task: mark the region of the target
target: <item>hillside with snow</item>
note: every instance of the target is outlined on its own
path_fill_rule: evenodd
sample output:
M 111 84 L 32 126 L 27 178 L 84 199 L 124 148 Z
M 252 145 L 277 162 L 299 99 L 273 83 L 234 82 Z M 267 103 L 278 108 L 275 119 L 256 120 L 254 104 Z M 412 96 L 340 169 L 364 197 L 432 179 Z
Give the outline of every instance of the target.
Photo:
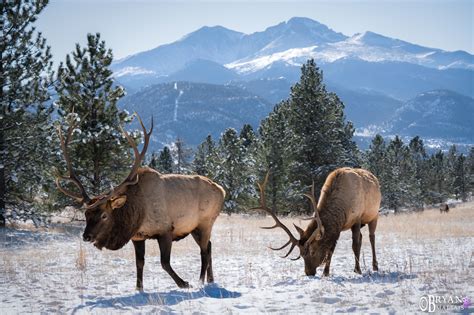
M 187 145 L 198 146 L 210 133 L 216 140 L 226 128 L 233 128 L 240 129 L 245 122 L 257 128 L 261 118 L 265 117 L 274 106 L 262 98 L 250 92 L 235 86 L 226 86 L 210 84 L 185 82 L 175 82 L 154 85 L 144 88 L 136 93 L 126 97 L 120 102 L 121 106 L 131 112 L 137 111 L 144 118 L 146 125 L 153 116 L 156 127 L 150 142 L 151 150 L 160 148 L 164 145 L 175 141 L 178 137 L 184 140 Z

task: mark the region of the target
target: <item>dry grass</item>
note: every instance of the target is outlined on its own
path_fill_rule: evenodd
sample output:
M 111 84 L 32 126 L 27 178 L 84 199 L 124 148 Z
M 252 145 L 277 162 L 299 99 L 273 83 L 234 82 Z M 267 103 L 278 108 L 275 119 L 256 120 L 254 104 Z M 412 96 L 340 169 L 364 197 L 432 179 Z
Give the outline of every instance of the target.
M 438 209 L 430 209 L 420 212 L 403 213 L 398 215 L 394 215 L 382 216 L 379 220 L 377 231 L 385 235 L 397 234 L 399 237 L 421 239 L 435 239 L 447 237 L 470 237 L 474 236 L 474 230 L 471 223 L 474 222 L 474 202 L 469 202 L 450 209 L 449 213 L 440 213 Z
M 82 242 L 79 242 L 79 251 L 77 255 L 76 262 L 76 267 L 79 271 L 84 272 L 86 269 L 87 265 L 86 252 L 83 247 Z

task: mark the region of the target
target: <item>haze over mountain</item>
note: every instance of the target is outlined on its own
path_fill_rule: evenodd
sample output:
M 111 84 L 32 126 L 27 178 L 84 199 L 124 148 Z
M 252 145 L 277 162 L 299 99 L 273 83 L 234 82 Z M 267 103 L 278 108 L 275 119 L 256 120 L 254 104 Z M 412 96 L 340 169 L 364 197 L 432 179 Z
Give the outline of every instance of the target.
M 388 132 L 386 121 L 395 115 L 402 105 L 419 98 L 423 92 L 444 90 L 451 95 L 449 99 L 439 92 L 439 101 L 460 104 L 458 108 L 471 109 L 468 104 L 474 96 L 474 56 L 464 51 L 450 52 L 422 46 L 370 32 L 348 36 L 333 30 L 319 22 L 306 18 L 294 18 L 259 32 L 247 34 L 227 29 L 221 26 L 203 27 L 170 44 L 160 46 L 148 51 L 142 52 L 114 62 L 112 66 L 117 80 L 134 91 L 158 84 L 181 81 L 209 84 L 200 86 L 189 83 L 189 89 L 210 90 L 199 95 L 205 99 L 193 100 L 196 104 L 212 99 L 212 91 L 216 90 L 215 84 L 238 87 L 238 98 L 242 100 L 248 96 L 242 96 L 248 93 L 271 105 L 289 96 L 289 87 L 299 79 L 301 65 L 312 57 L 324 73 L 324 79 L 330 90 L 336 92 L 346 104 L 346 116 L 353 121 L 358 129 L 365 129 L 375 125 Z M 451 132 L 441 128 L 442 132 L 433 132 L 433 137 L 462 138 L 474 142 L 474 133 L 461 137 L 459 133 L 473 131 L 467 128 Z M 271 106 L 264 106 L 267 112 L 246 110 L 250 117 L 239 116 L 241 124 L 251 122 L 256 123 L 271 110 Z M 400 118 L 399 123 L 393 125 L 392 131 L 411 133 L 421 132 L 421 129 L 400 126 L 407 120 Z M 153 100 L 141 100 L 150 106 L 160 103 L 158 94 L 153 94 Z M 227 101 L 222 102 L 230 117 L 238 107 L 224 105 Z M 457 101 L 452 102 L 452 95 L 463 94 L 468 98 L 454 97 Z M 153 87 L 166 94 L 169 88 Z M 176 129 L 171 134 L 178 134 L 182 132 Z M 193 112 L 199 107 L 188 107 Z M 435 113 L 428 118 L 436 118 Z M 429 132 L 424 135 L 431 137 Z

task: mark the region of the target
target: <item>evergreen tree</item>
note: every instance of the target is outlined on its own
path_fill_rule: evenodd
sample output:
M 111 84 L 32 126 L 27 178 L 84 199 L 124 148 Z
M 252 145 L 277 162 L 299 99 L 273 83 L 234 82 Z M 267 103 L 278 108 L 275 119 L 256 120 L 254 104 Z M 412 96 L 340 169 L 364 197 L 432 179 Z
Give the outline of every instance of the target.
M 386 152 L 386 146 L 383 138 L 381 135 L 377 134 L 372 141 L 372 142 L 366 155 L 366 163 L 365 167 L 373 173 L 377 178 L 382 179 L 384 176 L 384 170 L 386 166 L 386 160 L 385 162 Z
M 49 99 L 48 87 L 51 81 L 52 67 L 50 50 L 41 34 L 36 32 L 33 25 L 40 13 L 48 4 L 47 0 L 28 1 L 16 0 L 14 1 L 3 1 L 0 7 L 1 15 L 0 68 L 0 192 L 0 226 L 5 226 L 5 203 L 14 201 L 11 194 L 17 190 L 23 190 L 25 186 L 32 184 L 23 182 L 23 178 L 36 179 L 30 176 L 41 176 L 43 161 L 50 159 L 48 145 L 40 148 L 35 147 L 36 137 L 27 136 L 32 130 L 43 130 L 47 133 L 46 128 L 50 113 L 41 105 Z M 36 160 L 39 152 L 34 149 L 41 151 L 42 160 Z M 18 139 L 23 142 L 19 145 Z M 41 183 L 35 180 L 35 184 Z
M 195 173 L 208 177 L 212 179 L 215 177 L 215 171 L 217 163 L 217 153 L 216 149 L 215 144 L 211 136 L 212 135 L 208 135 L 203 143 L 198 145 L 194 159 L 192 168 Z
M 253 129 L 251 125 L 245 123 L 241 130 L 239 137 L 241 139 L 242 145 L 245 148 L 249 148 L 253 145 L 254 145 L 257 140 L 256 136 Z
M 440 150 L 432 155 L 428 162 L 428 166 L 430 170 L 429 175 L 428 185 L 429 191 L 429 199 L 430 203 L 440 203 L 446 201 L 447 197 L 446 165 L 444 153 Z
M 467 158 L 466 164 L 468 180 L 468 190 L 472 193 L 474 193 L 474 147 L 471 147 Z
M 157 167 L 156 169 L 160 172 L 164 174 L 169 174 L 173 173 L 173 161 L 170 149 L 166 146 L 160 151 L 160 152 L 159 156 L 157 160 Z
M 174 143 L 171 149 L 171 154 L 173 158 L 174 162 L 174 173 L 181 174 L 186 174 L 191 172 L 191 166 L 190 159 L 192 155 L 192 149 L 187 147 L 182 139 L 178 137 Z
M 409 144 L 410 155 L 411 155 L 410 159 L 413 164 L 414 172 L 410 177 L 413 180 L 410 184 L 412 199 L 412 205 L 419 209 L 423 208 L 425 203 L 428 201 L 428 193 L 427 188 L 428 184 L 427 180 L 428 176 L 427 161 L 428 158 L 425 150 L 423 141 L 417 136 L 411 140 Z
M 129 152 L 130 146 L 121 133 L 120 127 L 129 122 L 131 117 L 124 111 L 118 110 L 117 101 L 124 96 L 123 88 L 114 84 L 112 72 L 109 68 L 113 59 L 112 51 L 106 47 L 99 34 L 87 34 L 87 47 L 83 48 L 77 43 L 75 51 L 71 55 L 67 55 L 65 64 L 61 63 L 58 69 L 56 88 L 59 98 L 57 103 L 63 126 L 64 121 L 68 114 L 75 113 L 81 120 L 79 126 L 80 134 L 75 136 L 77 140 L 70 150 L 70 155 L 74 161 L 74 166 L 80 176 L 86 179 L 84 183 L 86 189 L 91 189 L 93 194 L 98 194 L 103 190 L 123 179 L 123 175 L 128 172 L 128 166 L 131 162 Z
M 456 145 L 453 144 L 449 149 L 447 155 L 446 153 L 445 165 L 446 187 L 446 191 L 448 195 L 448 197 L 453 196 L 454 196 L 454 188 L 455 184 L 454 183 L 456 175 L 456 169 L 455 169 L 458 156 L 458 151 Z
M 460 199 L 463 201 L 467 201 L 468 191 L 468 183 L 469 179 L 468 174 L 465 155 L 461 154 L 457 157 L 454 167 L 453 191 L 455 195 L 456 199 Z
M 241 142 L 235 129 L 229 128 L 224 131 L 219 142 L 218 152 L 220 164 L 216 170 L 215 178 L 218 183 L 223 186 L 227 193 L 226 194 L 225 210 L 229 212 L 238 212 L 238 200 L 243 190 L 242 177 L 245 173 L 244 168 L 243 157 L 241 149 Z
M 352 140 L 353 129 L 351 124 L 345 123 L 344 106 L 336 94 L 327 92 L 323 80 L 322 72 L 316 66 L 314 60 L 310 60 L 302 67 L 300 80 L 292 87 L 289 102 L 288 128 L 292 131 L 286 135 L 291 159 L 289 167 L 290 180 L 301 190 L 306 190 L 311 184 L 313 179 L 320 188 L 329 172 L 340 166 L 354 166 L 357 153 L 353 151 L 356 147 Z
M 411 183 L 413 183 L 413 164 L 410 158 L 409 150 L 403 143 L 400 137 L 396 136 L 388 145 L 386 153 L 386 170 L 382 182 L 382 193 L 384 198 L 384 202 L 389 208 L 393 209 L 397 212 L 403 205 L 408 205 L 413 199 Z
M 269 172 L 269 180 L 266 188 L 267 204 L 274 211 L 279 210 L 281 211 L 288 208 L 286 193 L 289 187 L 289 183 L 287 174 L 288 166 L 288 155 L 286 141 L 288 129 L 288 121 L 287 116 L 289 107 L 286 100 L 275 106 L 274 110 L 262 122 L 260 128 L 261 146 L 257 156 L 259 161 L 260 168 L 258 170 L 260 181 L 263 179 L 267 172 Z

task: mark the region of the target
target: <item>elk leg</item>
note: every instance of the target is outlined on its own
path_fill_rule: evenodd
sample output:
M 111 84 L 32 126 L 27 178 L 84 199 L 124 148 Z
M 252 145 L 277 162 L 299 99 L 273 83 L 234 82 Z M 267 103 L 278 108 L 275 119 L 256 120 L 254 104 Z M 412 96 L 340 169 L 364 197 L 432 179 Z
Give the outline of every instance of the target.
M 145 261 L 144 259 L 145 251 L 145 240 L 135 241 L 132 240 L 134 246 L 135 252 L 136 263 L 137 275 L 136 289 L 140 291 L 143 291 L 143 269 Z
M 214 281 L 212 266 L 212 250 L 211 241 L 209 241 L 208 244 L 209 259 L 208 263 L 207 274 L 207 282 L 209 283 L 213 283 Z
M 360 245 L 361 241 L 360 224 L 359 222 L 351 227 L 352 233 L 352 247 L 354 252 L 355 258 L 355 265 L 354 272 L 361 274 L 360 263 L 359 265 L 360 250 L 361 246 Z
M 331 261 L 332 256 L 335 249 L 336 244 L 334 244 L 334 245 L 330 250 L 327 257 L 326 264 L 324 269 L 323 276 L 329 276 L 330 267 Z
M 162 267 L 173 279 L 177 285 L 181 288 L 189 288 L 189 283 L 183 280 L 175 273 L 170 264 L 170 258 L 172 243 L 172 238 L 170 234 L 166 234 L 157 237 L 160 249 L 160 258 Z
M 211 250 L 209 238 L 206 233 L 201 232 L 201 231 L 197 229 L 192 232 L 192 235 L 196 242 L 199 246 L 200 247 L 201 261 L 201 266 L 200 279 L 201 283 L 204 283 L 206 274 L 207 269 L 208 270 L 210 263 L 210 248 Z M 211 272 L 212 274 L 212 270 L 211 268 Z
M 378 263 L 376 258 L 375 245 L 375 232 L 377 224 L 377 219 L 376 219 L 369 223 L 369 237 L 371 245 L 373 262 L 373 271 L 378 271 Z

